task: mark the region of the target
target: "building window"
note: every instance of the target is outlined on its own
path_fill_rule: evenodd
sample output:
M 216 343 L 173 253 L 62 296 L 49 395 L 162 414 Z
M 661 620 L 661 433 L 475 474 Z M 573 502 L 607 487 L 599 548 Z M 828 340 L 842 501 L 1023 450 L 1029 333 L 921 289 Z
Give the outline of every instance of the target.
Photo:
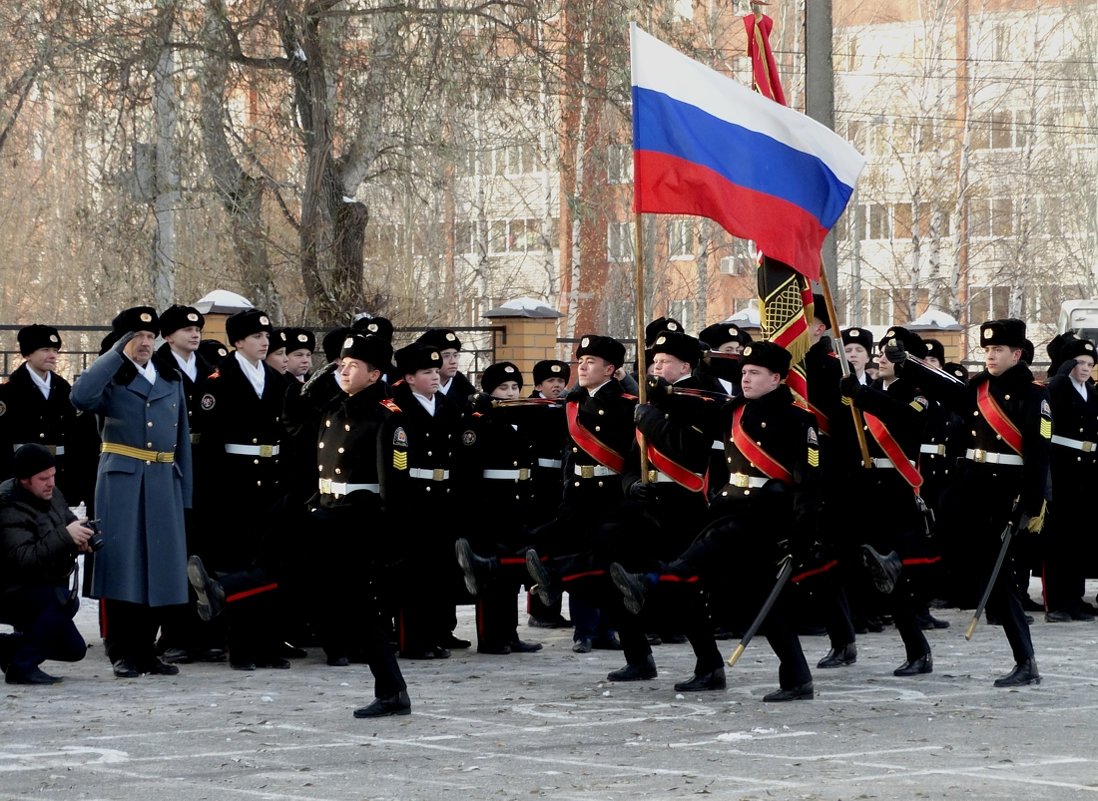
M 607 227 L 608 248 L 607 253 L 608 260 L 612 262 L 632 262 L 634 257 L 634 224 L 630 222 L 610 222 Z
M 673 219 L 668 222 L 669 239 L 668 254 L 670 259 L 694 259 L 694 230 L 693 221 L 686 219 Z
M 697 302 L 693 300 L 671 300 L 668 304 L 668 316 L 681 322 L 685 331 L 696 331 L 700 327 L 696 324 L 697 318 Z
M 631 146 L 619 144 L 612 144 L 608 146 L 607 165 L 607 174 L 608 182 L 612 184 L 623 184 L 632 182 L 633 174 L 633 152 Z

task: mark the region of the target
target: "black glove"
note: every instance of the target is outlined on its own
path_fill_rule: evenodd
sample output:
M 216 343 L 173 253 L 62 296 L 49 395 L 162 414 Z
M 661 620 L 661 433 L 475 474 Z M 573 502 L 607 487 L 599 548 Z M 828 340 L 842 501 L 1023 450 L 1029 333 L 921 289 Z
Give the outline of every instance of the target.
M 886 358 L 895 365 L 901 364 L 907 360 L 908 354 L 905 349 L 903 343 L 898 339 L 893 341 L 897 344 L 890 344 L 886 345 L 883 352 Z
M 647 393 L 649 401 L 655 404 L 671 394 L 671 385 L 663 377 L 654 376 L 648 376 L 645 380 Z
M 637 480 L 629 487 L 628 494 L 631 499 L 645 503 L 656 500 L 655 487 L 651 484 Z
M 853 399 L 860 385 L 855 374 L 851 373 L 840 378 L 840 389 L 842 396 Z
M 136 332 L 130 331 L 122 335 L 112 347 L 112 350 L 120 354 L 122 353 L 127 343 L 133 339 Z
M 489 414 L 493 409 L 492 398 L 488 393 L 478 392 L 469 396 L 469 406 L 474 412 L 478 412 L 482 414 Z

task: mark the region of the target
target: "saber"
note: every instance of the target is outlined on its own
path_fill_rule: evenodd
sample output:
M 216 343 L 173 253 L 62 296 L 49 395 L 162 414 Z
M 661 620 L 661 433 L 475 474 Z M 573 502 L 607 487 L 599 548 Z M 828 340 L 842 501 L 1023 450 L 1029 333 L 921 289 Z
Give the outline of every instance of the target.
M 496 408 L 503 407 L 542 406 L 563 406 L 558 401 L 545 398 L 517 398 L 515 399 L 492 399 L 492 406 Z
M 1015 530 L 1014 522 L 1008 522 L 1001 535 L 1002 543 L 988 583 L 966 631 L 965 636 L 967 642 L 971 640 L 978 624 L 979 619 L 983 612 L 995 585 L 1010 546 Z M 1018 501 L 1017 499 L 1014 506 L 1017 507 Z
M 736 647 L 727 661 L 728 667 L 733 667 L 742 655 L 748 645 L 760 628 L 774 605 L 784 586 L 788 583 L 793 571 L 792 556 L 787 554 L 783 559 L 774 585 L 756 617 Z

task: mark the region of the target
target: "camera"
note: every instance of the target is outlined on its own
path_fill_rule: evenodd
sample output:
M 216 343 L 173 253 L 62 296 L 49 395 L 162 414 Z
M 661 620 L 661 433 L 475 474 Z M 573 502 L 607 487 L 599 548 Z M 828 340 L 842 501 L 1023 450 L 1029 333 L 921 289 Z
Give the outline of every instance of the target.
M 94 532 L 88 541 L 88 545 L 93 552 L 99 552 L 106 544 L 103 538 L 101 529 L 99 527 L 100 519 L 86 521 L 85 526 Z

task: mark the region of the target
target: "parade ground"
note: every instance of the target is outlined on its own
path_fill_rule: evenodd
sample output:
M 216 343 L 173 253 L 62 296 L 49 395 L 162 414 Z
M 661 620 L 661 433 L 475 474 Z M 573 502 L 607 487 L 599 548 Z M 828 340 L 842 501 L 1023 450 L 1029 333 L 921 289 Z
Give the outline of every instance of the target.
M 982 624 L 971 643 L 963 639 L 969 612 L 936 609 L 953 627 L 927 633 L 934 652 L 934 673 L 904 680 L 890 675 L 904 657 L 895 629 L 858 637 L 859 662 L 845 669 L 813 671 L 818 696 L 812 701 L 764 705 L 761 696 L 777 687 L 777 662 L 761 638 L 728 673 L 727 692 L 676 695 L 673 684 L 690 676 L 694 661 L 688 645 L 661 645 L 654 649 L 660 676 L 654 681 L 612 685 L 604 675 L 624 663 L 619 651 L 571 652 L 571 630 L 527 629 L 523 614 L 520 635 L 546 644 L 541 653 L 497 657 L 457 650 L 449 661 L 401 661 L 414 707 L 410 716 L 357 721 L 351 711 L 372 699 L 372 680 L 366 666 L 327 667 L 319 648 L 287 670 L 233 671 L 226 665 L 183 665 L 178 676 L 115 680 L 97 635 L 94 602 L 85 601 L 77 621 L 92 647 L 83 663 L 42 665 L 65 681 L 49 688 L 5 685 L 0 715 L 0 800 L 5 801 L 81 800 L 156 801 L 287 799 L 306 801 L 449 799 L 468 801 L 544 798 L 607 801 L 622 799 L 986 799 L 1098 799 L 1098 623 L 1046 623 L 1039 614 L 1032 630 L 1043 683 L 1012 692 L 993 688 L 992 679 L 1012 666 L 1002 630 Z M 807 635 L 802 640 L 811 665 L 827 652 L 827 638 Z M 461 607 L 457 635 L 475 640 L 471 607 Z M 1089 581 L 1087 599 L 1093 600 L 1097 582 Z

